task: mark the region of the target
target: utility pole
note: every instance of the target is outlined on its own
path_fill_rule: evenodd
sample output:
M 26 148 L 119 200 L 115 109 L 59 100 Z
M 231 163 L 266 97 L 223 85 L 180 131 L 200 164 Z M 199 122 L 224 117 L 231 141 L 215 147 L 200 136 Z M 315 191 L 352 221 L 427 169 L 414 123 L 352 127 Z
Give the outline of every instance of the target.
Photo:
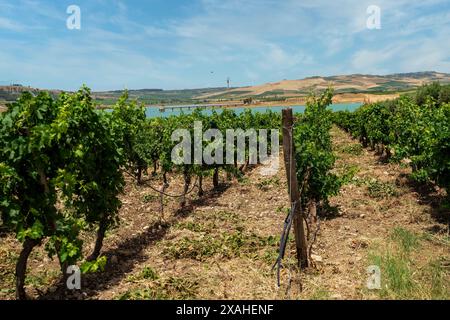
M 228 76 L 227 81 L 227 88 L 230 89 L 230 79 Z

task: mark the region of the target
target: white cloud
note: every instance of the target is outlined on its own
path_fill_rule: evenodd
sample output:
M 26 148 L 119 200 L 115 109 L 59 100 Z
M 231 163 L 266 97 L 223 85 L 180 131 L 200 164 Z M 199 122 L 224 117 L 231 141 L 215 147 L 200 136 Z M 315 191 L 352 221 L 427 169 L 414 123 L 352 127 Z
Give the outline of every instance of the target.
M 400 38 L 396 40 L 394 44 L 379 47 L 376 49 L 363 49 L 356 52 L 352 58 L 352 71 L 360 73 L 375 73 L 380 74 L 398 72 L 430 71 L 450 72 L 450 43 L 449 41 L 450 27 L 441 27 L 433 38 L 422 38 L 406 39 Z
M 449 12 L 433 10 L 433 6 L 445 4 L 444 0 L 409 1 L 365 0 L 361 1 L 291 0 L 203 0 L 197 13 L 181 18 L 144 22 L 134 19 L 133 12 L 139 9 L 124 1 L 97 0 L 98 3 L 111 9 L 115 13 L 91 11 L 82 6 L 83 26 L 81 32 L 45 37 L 40 44 L 24 44 L 21 38 L 0 40 L 3 50 L 0 62 L 0 74 L 24 76 L 24 82 L 43 84 L 47 86 L 79 86 L 83 80 L 97 88 L 109 89 L 126 84 L 130 87 L 194 87 L 206 83 L 210 85 L 222 85 L 227 76 L 232 76 L 234 85 L 245 85 L 256 82 L 278 81 L 282 78 L 299 78 L 312 75 L 330 75 L 338 73 L 387 73 L 405 71 L 433 70 L 450 72 Z M 44 20 L 34 19 L 31 25 L 45 27 L 47 22 L 66 20 L 65 12 L 35 0 L 21 0 L 5 9 L 10 11 L 21 6 Z M 370 31 L 366 29 L 367 5 L 378 4 L 382 11 L 382 30 Z M 27 27 L 11 19 L 0 17 L 0 29 L 25 33 Z M 6 3 L 0 0 L 0 9 Z M 16 56 L 14 52 L 20 52 L 20 58 Z
M 351 64 L 352 64 L 352 72 L 359 73 L 368 74 L 372 73 L 377 74 L 381 74 L 388 73 L 387 62 L 392 58 L 395 53 L 395 49 L 387 50 L 376 50 L 372 51 L 370 50 L 364 49 L 355 53 L 353 56 Z
M 13 21 L 7 18 L 0 17 L 0 30 L 2 29 L 11 30 L 9 31 L 19 32 L 24 30 L 26 28 L 23 25 Z

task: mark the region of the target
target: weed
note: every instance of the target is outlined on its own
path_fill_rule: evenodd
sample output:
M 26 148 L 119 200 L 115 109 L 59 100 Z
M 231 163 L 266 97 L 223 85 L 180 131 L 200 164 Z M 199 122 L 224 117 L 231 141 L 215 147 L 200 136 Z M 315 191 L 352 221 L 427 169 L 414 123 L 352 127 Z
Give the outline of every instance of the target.
M 382 279 L 382 288 L 379 295 L 383 298 L 406 299 L 412 296 L 415 290 L 415 286 L 412 277 L 412 272 L 408 258 L 401 254 L 396 254 L 391 251 L 387 251 L 382 255 L 372 255 L 369 259 L 371 264 L 374 265 L 380 266 Z
M 237 222 L 241 220 L 240 216 L 237 213 L 228 211 L 221 211 L 216 214 L 215 213 L 215 218 L 221 221 L 226 221 Z
M 149 194 L 145 194 L 147 195 L 144 195 L 142 200 L 144 204 L 145 203 L 148 203 L 158 200 L 159 197 L 155 195 Z
M 265 251 L 262 257 L 262 260 L 266 263 L 271 266 L 277 261 L 278 255 L 278 249 L 276 248 L 267 248 L 269 249 Z
M 277 206 L 276 212 L 279 213 L 286 214 L 286 216 L 289 212 L 290 210 L 291 209 L 283 206 L 279 206 L 278 208 Z
M 343 172 L 340 176 L 340 178 L 343 184 L 347 184 L 357 179 L 355 177 L 360 170 L 359 166 L 355 165 L 349 165 L 345 164 L 342 169 L 344 171 Z
M 444 267 L 445 262 L 442 258 L 438 260 L 431 261 L 428 265 L 424 270 L 424 275 L 431 280 L 429 283 L 430 286 L 429 291 L 431 293 L 430 298 L 433 299 L 443 299 L 448 300 L 450 293 L 450 288 L 449 273 L 445 269 L 445 265 Z
M 446 235 L 437 235 L 429 232 L 425 232 L 422 236 L 423 239 L 428 241 L 439 245 L 450 246 L 450 236 Z
M 249 178 L 244 176 L 240 176 L 240 178 L 238 175 L 237 179 L 240 184 L 245 185 L 249 185 L 251 182 Z
M 249 254 L 255 253 L 261 248 L 275 246 L 278 242 L 277 238 L 273 236 L 265 237 L 261 237 L 254 234 L 247 234 L 240 231 L 236 231 L 232 233 L 221 234 L 216 236 L 207 235 L 196 238 L 191 238 L 185 237 L 165 247 L 162 254 L 174 259 L 192 259 L 200 261 L 203 261 L 208 258 L 216 255 L 225 258 L 231 258 Z
M 159 275 L 158 274 L 153 268 L 146 266 L 143 270 L 136 275 L 132 275 L 128 276 L 126 280 L 129 282 L 138 282 L 142 280 L 155 280 L 159 279 Z
M 446 261 L 440 260 L 435 260 L 422 265 L 414 258 L 421 254 L 418 252 L 421 237 L 407 230 L 400 228 L 395 228 L 392 232 L 388 243 L 381 246 L 369 254 L 369 264 L 380 266 L 381 272 L 381 289 L 378 293 L 381 298 L 386 299 L 448 299 L 450 290 L 450 286 L 448 270 L 444 267 Z
M 4 262 L 9 265 L 15 265 L 19 257 L 19 256 L 16 252 L 12 251 L 8 251 L 4 250 L 6 251 L 2 252 L 2 255 L 5 254 L 5 255 L 6 256 L 1 258 L 4 259 Z
M 36 274 L 29 273 L 26 278 L 25 280 L 25 284 L 27 285 L 31 285 L 34 287 L 42 287 L 50 285 L 58 276 L 60 272 L 53 270 L 45 270 L 42 272 L 40 272 Z
M 198 239 L 188 238 L 186 237 L 179 240 L 174 243 L 169 245 L 164 248 L 163 253 L 171 258 L 176 259 L 188 258 L 200 261 L 202 261 L 206 258 L 212 256 L 218 252 L 219 247 L 216 240 L 209 236 L 205 236 Z
M 155 280 L 158 279 L 158 275 L 155 270 L 150 267 L 145 266 L 143 270 L 142 269 L 141 275 L 143 279 L 151 280 Z
M 268 179 L 263 180 L 256 185 L 258 189 L 263 190 L 268 190 L 270 186 L 280 186 L 280 179 L 277 177 L 273 177 Z
M 406 253 L 410 253 L 413 249 L 414 248 L 418 246 L 419 242 L 419 237 L 415 234 L 403 228 L 397 227 L 396 227 L 391 234 L 391 238 L 399 244 Z
M 347 145 L 342 147 L 341 152 L 344 153 L 352 155 L 357 156 L 361 155 L 363 153 L 363 149 L 362 145 L 358 143 L 359 144 L 355 144 Z
M 205 232 L 209 230 L 204 224 L 192 222 L 179 222 L 173 227 L 176 229 L 180 229 L 180 230 L 184 229 L 189 230 L 193 232 Z
M 331 295 L 329 291 L 326 288 L 322 287 L 318 287 L 320 288 L 316 288 L 309 298 L 311 300 L 329 300 Z
M 168 300 L 172 299 L 177 300 L 195 299 L 198 288 L 198 282 L 188 279 L 177 277 L 172 277 L 157 280 L 152 283 L 145 289 L 132 289 L 116 297 L 117 300 Z
M 393 196 L 397 196 L 399 195 L 397 190 L 395 186 L 391 183 L 385 182 L 380 182 L 376 180 L 372 180 L 368 183 L 367 187 L 368 191 L 368 195 L 373 198 L 387 198 Z

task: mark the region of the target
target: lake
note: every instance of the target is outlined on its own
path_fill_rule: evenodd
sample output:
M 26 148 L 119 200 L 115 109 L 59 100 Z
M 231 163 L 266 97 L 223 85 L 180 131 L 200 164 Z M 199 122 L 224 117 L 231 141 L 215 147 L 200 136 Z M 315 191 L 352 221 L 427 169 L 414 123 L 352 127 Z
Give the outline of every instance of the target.
M 301 105 L 297 106 L 279 106 L 261 107 L 257 107 L 245 108 L 247 107 L 229 108 L 238 114 L 239 114 L 249 109 L 254 113 L 263 113 L 269 110 L 276 112 L 281 112 L 282 109 L 288 108 L 292 108 L 294 113 L 303 113 L 305 109 L 305 105 Z M 176 109 L 172 110 L 170 107 L 166 107 L 165 111 L 161 112 L 158 107 L 146 107 L 146 113 L 147 117 L 151 118 L 156 117 L 167 117 L 172 115 L 187 114 L 192 112 L 195 108 L 187 109 Z M 362 103 L 340 103 L 331 105 L 331 109 L 334 111 L 342 111 L 344 110 L 353 111 L 362 105 Z M 212 108 L 202 110 L 203 113 L 208 115 L 212 114 Z M 223 109 L 219 108 L 213 109 L 220 113 Z

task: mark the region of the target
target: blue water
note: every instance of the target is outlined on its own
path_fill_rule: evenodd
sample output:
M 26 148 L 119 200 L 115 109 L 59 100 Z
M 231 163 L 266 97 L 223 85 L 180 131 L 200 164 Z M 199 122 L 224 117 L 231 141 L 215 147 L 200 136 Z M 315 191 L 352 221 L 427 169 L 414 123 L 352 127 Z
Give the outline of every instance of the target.
M 270 110 L 276 112 L 281 112 L 282 109 L 288 108 L 292 108 L 294 113 L 303 113 L 306 106 L 301 105 L 297 106 L 292 106 L 288 107 L 284 106 L 259 107 L 245 108 L 229 108 L 238 114 L 243 113 L 246 109 L 250 109 L 254 113 L 264 113 Z M 158 107 L 146 107 L 146 113 L 147 117 L 151 118 L 156 117 L 167 117 L 173 115 L 187 114 L 191 113 L 194 109 L 193 108 L 189 109 L 185 108 L 181 110 L 176 108 L 173 110 L 169 107 L 166 108 L 164 112 L 161 112 Z M 362 105 L 362 103 L 342 103 L 330 105 L 333 111 L 342 111 L 344 110 L 353 111 Z M 215 110 L 220 113 L 224 109 L 216 108 L 214 109 L 209 108 L 201 110 L 204 114 L 208 115 L 212 114 L 212 110 Z

